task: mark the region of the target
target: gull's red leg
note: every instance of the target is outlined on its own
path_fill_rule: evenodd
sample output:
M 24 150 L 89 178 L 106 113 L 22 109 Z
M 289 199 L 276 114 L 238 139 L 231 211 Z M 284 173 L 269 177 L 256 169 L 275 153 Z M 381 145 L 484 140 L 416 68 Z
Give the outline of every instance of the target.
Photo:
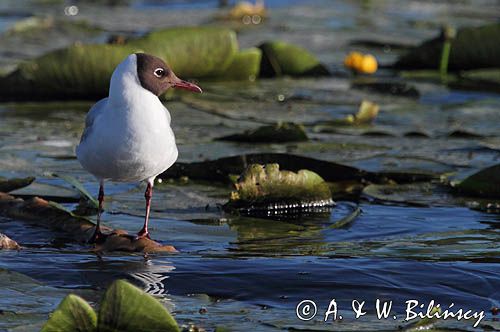
M 98 198 L 99 205 L 98 210 L 96 227 L 92 236 L 89 240 L 88 242 L 90 243 L 94 243 L 98 242 L 103 239 L 103 235 L 100 229 L 100 221 L 101 217 L 104 194 L 103 182 L 101 179 L 100 184 Z
M 137 238 L 142 238 L 147 237 L 145 238 L 150 238 L 148 230 L 148 224 L 150 212 L 150 208 L 152 196 L 152 184 L 148 181 L 147 187 L 145 192 L 146 206 L 145 219 L 143 227 L 137 234 Z

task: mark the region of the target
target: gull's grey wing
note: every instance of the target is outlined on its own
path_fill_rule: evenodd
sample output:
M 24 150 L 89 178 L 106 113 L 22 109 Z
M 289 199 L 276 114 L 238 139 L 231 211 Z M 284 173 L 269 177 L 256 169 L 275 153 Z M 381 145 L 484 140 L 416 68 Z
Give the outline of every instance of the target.
M 99 101 L 95 104 L 94 105 L 87 114 L 85 122 L 85 127 L 81 137 L 80 144 L 85 141 L 85 140 L 91 132 L 95 120 L 101 112 L 102 112 L 107 101 L 107 97 Z

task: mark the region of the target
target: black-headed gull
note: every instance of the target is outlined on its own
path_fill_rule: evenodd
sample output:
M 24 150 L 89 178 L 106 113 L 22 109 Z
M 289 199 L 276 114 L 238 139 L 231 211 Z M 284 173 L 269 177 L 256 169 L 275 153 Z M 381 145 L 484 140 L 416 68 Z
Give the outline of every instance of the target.
M 158 97 L 171 87 L 185 89 L 199 93 L 203 91 L 196 85 L 179 79 L 162 59 L 142 52 L 130 55 L 116 67 L 111 77 L 109 96 L 96 103 L 87 114 L 85 126 L 80 142 L 76 149 L 77 157 L 82 166 L 99 180 L 100 184 L 98 199 L 99 205 L 96 228 L 89 242 L 99 242 L 104 238 L 100 230 L 100 222 L 104 192 L 104 180 L 123 182 L 147 181 L 147 188 L 145 193 L 146 207 L 144 226 L 137 234 L 138 238 L 149 237 L 148 224 L 153 185 L 155 177 L 166 170 L 176 161 L 178 154 L 174 134 L 170 126 L 171 116 Z

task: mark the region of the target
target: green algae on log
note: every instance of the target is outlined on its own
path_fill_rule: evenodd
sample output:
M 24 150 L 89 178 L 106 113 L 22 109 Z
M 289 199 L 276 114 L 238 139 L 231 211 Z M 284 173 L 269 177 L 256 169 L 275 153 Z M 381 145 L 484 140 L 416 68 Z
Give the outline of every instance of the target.
M 41 332 L 60 331 L 93 332 L 97 331 L 104 332 L 144 332 L 148 331 L 169 332 L 178 332 L 179 328 L 176 321 L 159 301 L 138 288 L 123 280 L 116 280 L 108 289 L 103 296 L 97 315 L 91 306 L 82 298 L 73 294 L 66 296 L 56 309 L 42 328 Z
M 62 207 L 56 203 L 47 201 L 36 197 L 29 200 L 23 200 L 4 193 L 0 192 L 0 216 L 12 218 L 22 221 L 31 223 L 36 226 L 43 227 L 59 232 L 64 233 L 70 239 L 76 242 L 83 243 L 87 243 L 93 233 L 95 225 L 89 219 L 75 215 Z M 174 247 L 167 245 L 163 245 L 147 238 L 137 239 L 133 236 L 122 230 L 115 230 L 101 225 L 101 229 L 105 236 L 103 241 L 95 246 L 94 251 L 117 251 L 140 252 L 176 252 Z
M 271 77 L 284 75 L 297 76 L 325 76 L 330 74 L 326 67 L 322 64 L 319 61 L 315 56 L 305 49 L 301 47 L 281 41 L 270 41 L 262 44 L 258 47 L 263 51 L 260 74 L 264 77 Z
M 255 210 L 276 210 L 301 209 L 305 208 L 330 206 L 334 205 L 328 184 L 317 174 L 311 171 L 302 169 L 296 173 L 291 171 L 284 170 L 280 170 L 278 164 L 269 164 L 263 165 L 257 164 L 253 164 L 248 166 L 235 184 L 236 191 L 232 192 L 229 202 L 224 206 L 228 211 L 236 210 L 251 214 Z
M 230 65 L 226 68 L 224 73 L 220 77 L 221 79 L 232 80 L 248 80 L 253 81 L 258 77 L 260 70 L 260 66 L 262 55 L 262 53 L 260 49 L 254 47 L 242 50 L 235 54 L 234 58 Z
M 179 77 L 188 78 L 215 77 L 222 75 L 232 62 L 238 47 L 235 32 L 227 29 L 211 28 L 188 28 L 169 29 L 153 32 L 144 37 L 132 40 L 123 45 L 111 45 L 107 44 L 89 45 L 76 44 L 69 47 L 51 52 L 20 65 L 15 71 L 4 77 L 0 78 L 0 99 L 6 100 L 45 99 L 96 99 L 108 95 L 110 77 L 115 67 L 131 53 L 140 52 L 147 52 L 165 59 Z
M 289 142 L 296 142 L 307 141 L 308 137 L 303 126 L 301 125 L 290 122 L 286 122 L 284 123 L 278 123 L 274 125 L 264 126 L 251 130 L 245 132 L 241 134 L 234 134 L 218 138 L 218 140 L 242 142 L 278 143 Z
M 466 27 L 458 30 L 456 38 L 451 41 L 451 48 L 448 65 L 448 69 L 452 71 L 485 68 L 500 67 L 500 23 L 497 23 L 478 27 Z M 393 66 L 400 69 L 438 69 L 439 67 L 444 40 L 444 36 L 442 36 L 426 41 L 399 58 Z

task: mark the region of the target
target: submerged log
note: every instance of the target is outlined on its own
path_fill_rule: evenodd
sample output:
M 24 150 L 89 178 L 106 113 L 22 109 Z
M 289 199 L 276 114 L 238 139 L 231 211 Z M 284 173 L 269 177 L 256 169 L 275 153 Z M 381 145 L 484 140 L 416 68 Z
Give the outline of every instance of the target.
M 95 225 L 88 219 L 74 214 L 61 208 L 57 204 L 37 197 L 27 200 L 20 199 L 4 193 L 0 193 L 0 216 L 3 216 L 29 222 L 63 233 L 76 242 L 83 243 L 87 243 L 93 233 Z M 148 239 L 135 239 L 135 236 L 127 234 L 125 230 L 115 230 L 103 226 L 101 229 L 105 236 L 94 248 L 95 251 L 117 251 L 140 252 L 150 253 L 155 252 L 177 252 L 173 246 L 163 245 L 155 241 Z

